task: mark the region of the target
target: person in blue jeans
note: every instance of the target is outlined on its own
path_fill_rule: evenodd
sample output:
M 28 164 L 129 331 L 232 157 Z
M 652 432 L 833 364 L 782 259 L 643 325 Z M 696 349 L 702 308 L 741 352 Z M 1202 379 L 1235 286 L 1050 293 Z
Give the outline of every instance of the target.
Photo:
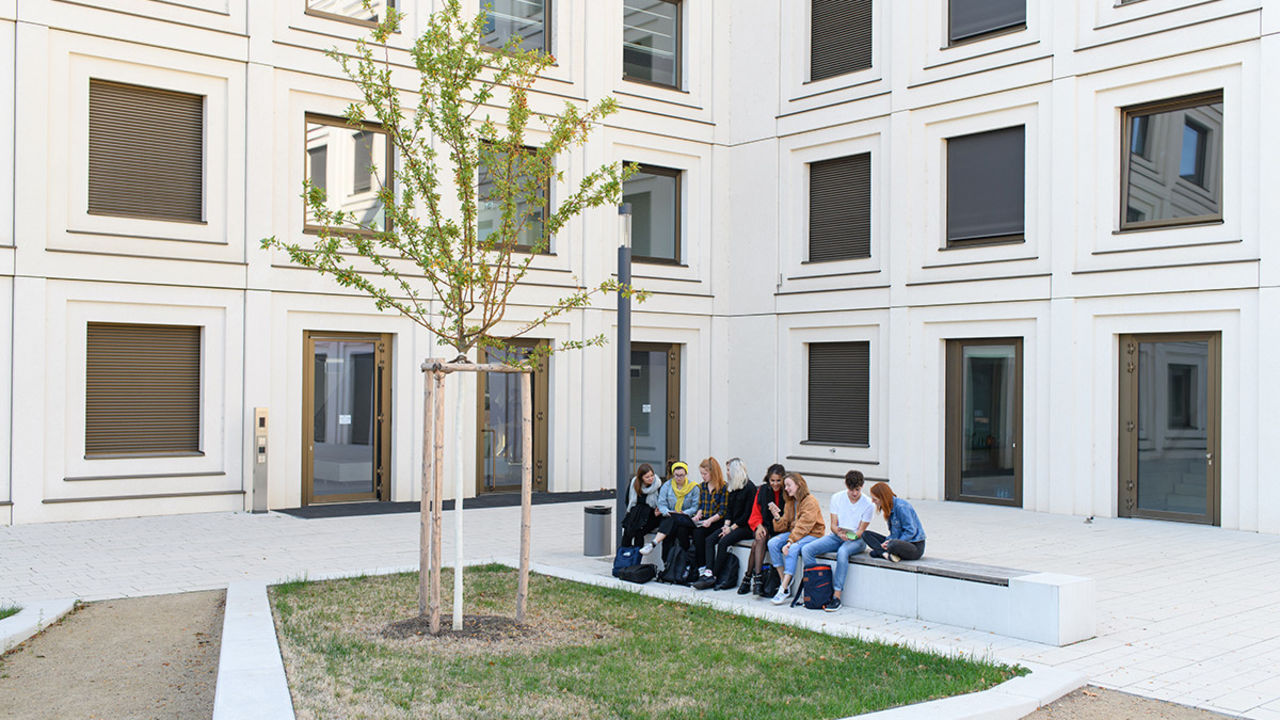
M 870 491 L 872 498 L 883 514 L 888 524 L 890 533 L 887 537 L 870 531 L 864 531 L 863 537 L 873 557 L 886 558 L 892 562 L 903 560 L 917 560 L 923 556 L 926 537 L 916 511 L 907 501 L 896 496 L 885 481 L 873 486 Z
M 770 503 L 768 508 L 773 518 L 773 524 L 779 534 L 768 541 L 768 547 L 773 564 L 781 576 L 780 588 L 771 600 L 774 605 L 781 605 L 791 597 L 791 582 L 804 546 L 825 535 L 825 527 L 819 502 L 808 490 L 806 481 L 799 473 L 791 472 L 784 477 L 783 490 L 787 497 L 784 511 L 774 503 Z
M 851 470 L 844 477 L 846 490 L 833 494 L 830 504 L 830 532 L 821 538 L 804 546 L 802 552 L 805 567 L 815 565 L 817 555 L 834 552 L 838 555 L 833 580 L 833 598 L 823 609 L 832 613 L 841 607 L 842 593 L 848 571 L 849 558 L 864 551 L 867 545 L 861 538 L 875 513 L 875 504 L 861 492 L 865 481 L 861 471 Z

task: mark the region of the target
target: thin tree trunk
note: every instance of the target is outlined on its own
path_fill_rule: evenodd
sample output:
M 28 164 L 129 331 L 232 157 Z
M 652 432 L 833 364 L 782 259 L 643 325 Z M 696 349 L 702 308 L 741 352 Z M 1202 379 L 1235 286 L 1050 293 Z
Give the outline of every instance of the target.
M 432 372 L 433 392 L 433 469 L 434 503 L 432 509 L 432 545 L 430 615 L 430 630 L 432 634 L 440 633 L 441 607 L 442 523 L 443 472 L 444 438 L 444 372 Z
M 463 611 L 463 500 L 464 486 L 463 439 L 464 431 L 462 420 L 464 411 L 464 396 L 461 375 L 457 381 L 454 423 L 455 454 L 454 467 L 455 489 L 454 495 L 455 505 L 454 515 L 455 519 L 455 556 L 453 581 L 454 589 L 452 626 L 455 631 L 462 631 Z
M 432 374 L 423 373 L 424 389 L 422 449 L 423 459 L 420 496 L 420 552 L 418 608 L 420 617 L 426 615 L 428 610 L 432 549 L 431 545 L 433 532 L 431 511 L 434 495 L 433 469 L 434 465 L 433 437 L 432 433 L 433 425 L 432 418 L 433 402 L 432 389 L 435 381 Z
M 523 624 L 525 620 L 529 579 L 531 512 L 531 493 L 533 481 L 532 382 L 532 372 L 525 372 L 520 374 L 521 382 L 522 423 L 522 456 L 521 514 L 519 576 L 517 594 L 516 623 Z

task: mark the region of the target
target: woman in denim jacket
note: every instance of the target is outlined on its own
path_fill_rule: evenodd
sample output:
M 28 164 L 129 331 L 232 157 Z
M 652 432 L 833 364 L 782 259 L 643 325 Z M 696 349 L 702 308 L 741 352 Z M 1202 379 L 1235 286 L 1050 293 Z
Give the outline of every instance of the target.
M 869 548 L 872 557 L 886 558 L 892 562 L 903 560 L 916 560 L 923 556 L 926 536 L 915 510 L 907 501 L 896 496 L 886 483 L 880 482 L 872 487 L 870 493 L 886 520 L 890 531 L 887 537 L 868 530 L 862 533 L 862 538 Z

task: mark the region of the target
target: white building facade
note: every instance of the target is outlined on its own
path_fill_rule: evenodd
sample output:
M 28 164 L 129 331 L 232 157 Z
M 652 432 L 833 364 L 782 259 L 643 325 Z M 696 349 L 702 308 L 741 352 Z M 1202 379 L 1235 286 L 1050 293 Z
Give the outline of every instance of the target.
M 636 211 L 636 284 L 654 293 L 635 313 L 630 437 L 636 463 L 742 456 L 755 479 L 775 461 L 831 491 L 853 467 L 907 497 L 995 503 L 1061 514 L 1143 517 L 1280 533 L 1280 433 L 1267 418 L 1280 397 L 1267 360 L 1280 341 L 1280 264 L 1270 232 L 1280 208 L 1267 200 L 1280 186 L 1265 159 L 1280 154 L 1264 119 L 1280 100 L 1267 78 L 1280 68 L 1280 4 L 1271 0 L 513 0 L 494 3 L 494 38 L 516 34 L 556 55 L 532 102 L 543 111 L 615 95 L 621 107 L 562 168 L 571 183 L 592 166 L 619 160 L 642 164 L 625 192 Z M 0 74 L 0 168 L 0 264 L 0 381 L 1 524 L 418 498 L 421 466 L 423 359 L 448 354 L 420 329 L 260 245 L 269 236 L 307 241 L 303 178 L 324 184 L 330 200 L 377 217 L 369 195 L 388 156 L 378 127 L 349 127 L 339 119 L 355 92 L 323 51 L 347 48 L 367 31 L 365 10 L 337 0 L 0 0 L 0 50 L 16 71 Z M 537 378 L 535 439 L 538 489 L 563 493 L 614 486 L 613 348 L 555 354 Z M 503 378 L 449 380 L 463 394 L 467 493 L 504 492 L 518 476 L 518 412 Z M 617 213 L 601 208 L 559 233 L 515 301 L 510 330 L 578 280 L 591 284 L 615 272 Z M 615 331 L 611 299 L 559 318 L 532 340 L 554 344 Z M 406 19 L 394 63 L 435 6 L 432 0 L 398 0 Z

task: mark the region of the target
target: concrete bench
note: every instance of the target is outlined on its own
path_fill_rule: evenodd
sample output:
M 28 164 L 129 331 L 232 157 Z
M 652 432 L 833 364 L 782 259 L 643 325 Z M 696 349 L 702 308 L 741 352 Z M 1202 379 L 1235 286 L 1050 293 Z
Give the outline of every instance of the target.
M 974 629 L 1056 646 L 1062 646 L 1094 637 L 1096 628 L 1095 607 L 1095 583 L 1091 578 L 1029 571 L 934 558 L 894 563 L 862 554 L 851 558 L 842 596 L 842 605 Z M 751 544 L 744 541 L 732 549 L 745 570 Z M 834 567 L 836 562 L 835 554 L 818 555 L 818 559 Z

